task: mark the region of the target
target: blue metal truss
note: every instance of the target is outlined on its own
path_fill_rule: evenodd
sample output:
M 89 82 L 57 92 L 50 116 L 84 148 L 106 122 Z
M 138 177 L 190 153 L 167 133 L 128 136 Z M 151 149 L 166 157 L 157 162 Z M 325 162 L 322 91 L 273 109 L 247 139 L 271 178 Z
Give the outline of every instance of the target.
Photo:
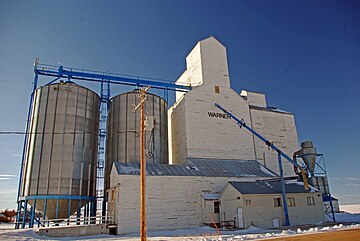
M 334 222 L 336 221 L 333 204 L 330 186 L 327 177 L 327 172 L 325 163 L 325 159 L 323 154 L 317 154 L 317 159 L 315 163 L 315 167 L 313 175 L 313 177 L 318 178 L 322 178 L 326 179 L 327 184 L 323 183 L 324 187 L 323 196 L 323 200 L 324 198 L 329 200 L 329 207 L 327 207 L 325 211 L 325 215 L 332 219 Z M 320 187 L 318 186 L 318 182 L 317 184 L 313 183 L 313 178 L 309 179 L 312 180 L 312 185 L 316 188 L 320 190 Z M 328 186 L 328 190 L 326 190 L 326 185 Z
M 107 82 L 111 84 L 117 84 L 134 86 L 141 87 L 151 86 L 151 88 L 185 92 L 191 90 L 191 86 L 179 85 L 169 81 L 163 81 L 156 79 L 151 79 L 151 80 L 133 76 L 116 74 L 112 73 L 101 72 L 86 70 L 80 70 L 61 66 L 57 68 L 56 66 L 42 64 L 38 64 L 35 68 L 35 74 L 45 76 L 49 76 L 58 78 L 62 78 L 79 80 L 83 80 L 97 82 Z

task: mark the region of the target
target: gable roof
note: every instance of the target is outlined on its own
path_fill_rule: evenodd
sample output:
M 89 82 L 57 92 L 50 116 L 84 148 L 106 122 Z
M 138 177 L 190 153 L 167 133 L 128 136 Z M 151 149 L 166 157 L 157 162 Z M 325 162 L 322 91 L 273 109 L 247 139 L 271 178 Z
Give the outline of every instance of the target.
M 234 188 L 242 194 L 281 194 L 282 192 L 281 182 L 279 181 L 258 181 L 254 182 L 229 182 L 229 185 L 233 186 Z M 307 190 L 304 189 L 303 182 L 293 181 L 285 181 L 285 187 L 286 193 L 308 193 L 319 192 L 319 190 L 315 189 L 316 188 L 311 187 Z
M 276 177 L 277 175 L 256 161 L 225 160 L 203 159 L 188 159 L 188 162 L 184 165 L 153 164 L 146 164 L 146 174 L 150 176 L 198 176 L 221 177 Z M 115 162 L 114 164 L 119 175 L 140 175 L 140 163 L 125 163 Z

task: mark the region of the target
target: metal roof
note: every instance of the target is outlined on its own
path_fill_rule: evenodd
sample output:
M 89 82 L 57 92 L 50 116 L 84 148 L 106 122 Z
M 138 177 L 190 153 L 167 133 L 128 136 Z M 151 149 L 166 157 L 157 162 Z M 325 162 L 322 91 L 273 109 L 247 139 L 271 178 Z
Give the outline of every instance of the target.
M 282 193 L 281 182 L 279 181 L 258 181 L 254 182 L 229 182 L 229 184 L 242 194 L 280 194 Z M 305 190 L 302 182 L 293 181 L 291 182 L 285 182 L 285 187 L 286 193 L 302 193 L 319 192 L 318 190 L 312 187 L 311 187 L 307 190 Z
M 325 195 L 327 194 L 323 194 L 323 202 L 330 202 L 330 197 L 328 196 Z M 331 200 L 334 201 L 338 201 L 338 199 L 334 197 L 331 197 Z
M 266 168 L 256 161 L 225 160 L 209 159 L 188 159 L 187 163 L 183 165 L 152 164 L 146 164 L 146 174 L 152 176 L 199 176 L 222 177 L 276 177 L 277 175 Z M 114 164 L 118 173 L 122 175 L 140 175 L 140 163 L 125 163 L 115 162 Z
M 205 193 L 201 194 L 201 195 L 204 200 L 218 200 L 220 196 L 220 194 L 216 193 Z
M 269 107 L 271 106 L 263 107 L 253 105 L 248 106 L 251 108 L 249 109 L 253 109 L 267 111 L 280 113 L 293 115 L 293 113 L 283 110 L 279 109 L 276 107 Z

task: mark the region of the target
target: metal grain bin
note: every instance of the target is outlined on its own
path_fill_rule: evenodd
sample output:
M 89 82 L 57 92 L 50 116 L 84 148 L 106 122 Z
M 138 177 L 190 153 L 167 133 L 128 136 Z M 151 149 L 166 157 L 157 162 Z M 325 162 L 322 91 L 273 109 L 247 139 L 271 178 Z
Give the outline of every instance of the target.
M 105 188 L 109 189 L 109 177 L 113 162 L 135 163 L 140 161 L 140 108 L 135 113 L 134 108 L 139 103 L 140 97 L 139 90 L 135 90 L 130 92 L 118 95 L 112 98 L 108 118 L 106 154 Z M 145 114 L 148 118 L 147 122 L 151 125 L 153 124 L 153 128 L 149 127 L 146 131 L 145 140 L 145 154 L 147 163 L 153 163 L 168 164 L 167 113 L 167 104 L 164 99 L 156 95 L 148 93 L 145 103 Z
M 56 218 L 60 219 L 65 218 L 72 214 L 95 197 L 96 191 L 96 166 L 100 100 L 98 95 L 90 90 L 70 82 L 47 85 L 37 89 L 35 93 L 26 152 L 21 190 L 21 196 L 31 205 L 50 219 Z

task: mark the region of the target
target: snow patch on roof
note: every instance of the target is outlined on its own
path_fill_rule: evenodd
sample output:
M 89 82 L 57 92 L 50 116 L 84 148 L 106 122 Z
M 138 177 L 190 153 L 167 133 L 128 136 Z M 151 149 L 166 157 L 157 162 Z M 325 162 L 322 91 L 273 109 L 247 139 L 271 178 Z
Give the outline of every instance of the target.
M 264 182 L 266 185 L 267 186 L 271 188 L 273 188 L 273 186 L 267 182 Z
M 289 180 L 284 182 L 286 183 L 284 184 L 294 184 L 302 186 L 304 186 L 304 182 L 302 182 L 295 180 Z M 310 192 L 320 192 L 319 190 L 309 185 L 310 189 Z
M 262 172 L 271 176 L 277 176 L 275 174 L 268 169 L 261 165 L 260 164 L 260 169 Z

